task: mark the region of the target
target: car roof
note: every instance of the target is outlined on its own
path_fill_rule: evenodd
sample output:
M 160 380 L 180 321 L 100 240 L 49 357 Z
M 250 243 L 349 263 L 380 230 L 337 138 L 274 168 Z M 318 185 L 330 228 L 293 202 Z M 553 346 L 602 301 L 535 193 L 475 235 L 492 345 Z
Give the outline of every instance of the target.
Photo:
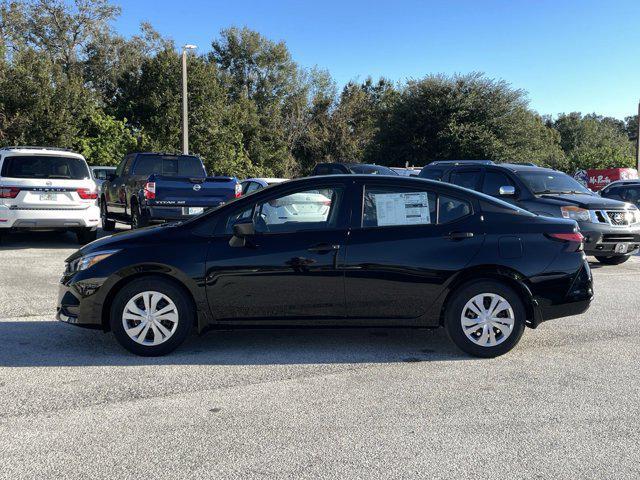
M 489 163 L 485 161 L 450 161 L 453 163 L 431 163 L 425 166 L 424 169 L 435 168 L 440 168 L 451 169 L 469 167 L 486 167 L 496 169 L 505 169 L 514 172 L 535 172 L 539 171 L 554 172 L 558 172 L 558 171 L 550 168 L 537 166 L 533 164 L 517 163 L 495 163 L 493 162 Z
M 46 147 L 22 146 L 15 146 L 13 147 L 6 147 L 0 148 L 0 155 L 5 156 L 9 154 L 20 156 L 37 155 L 46 156 L 67 157 L 85 160 L 84 156 L 79 153 L 69 150 L 60 148 Z
M 117 168 L 114 166 L 91 166 L 89 167 L 93 170 L 98 169 L 111 169 L 115 170 Z

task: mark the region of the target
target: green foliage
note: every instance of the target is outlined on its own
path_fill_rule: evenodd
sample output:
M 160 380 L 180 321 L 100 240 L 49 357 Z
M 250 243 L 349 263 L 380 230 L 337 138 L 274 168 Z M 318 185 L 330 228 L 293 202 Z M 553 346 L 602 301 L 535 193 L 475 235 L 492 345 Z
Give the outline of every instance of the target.
M 85 129 L 80 136 L 75 147 L 87 160 L 90 165 L 118 165 L 119 163 L 126 154 L 136 149 L 137 144 L 137 140 L 130 130 L 125 120 L 118 120 L 98 110 L 90 116 L 90 121 Z
M 633 145 L 626 132 L 626 126 L 624 122 L 617 120 L 598 116 L 594 114 L 584 116 L 576 112 L 560 115 L 553 124 L 554 128 L 559 132 L 561 146 L 566 156 L 565 171 L 572 172 L 582 169 L 593 168 L 634 167 L 635 162 Z
M 430 75 L 421 80 L 410 81 L 401 91 L 397 101 L 391 110 L 388 120 L 383 123 L 375 141 L 379 146 L 374 158 L 380 163 L 391 165 L 406 164 L 423 165 L 434 160 L 461 159 L 491 159 L 501 161 L 526 161 L 554 165 L 562 162 L 562 152 L 559 148 L 557 135 L 549 129 L 538 115 L 528 109 L 524 91 L 512 89 L 506 82 L 489 79 L 478 73 L 448 77 L 440 75 Z

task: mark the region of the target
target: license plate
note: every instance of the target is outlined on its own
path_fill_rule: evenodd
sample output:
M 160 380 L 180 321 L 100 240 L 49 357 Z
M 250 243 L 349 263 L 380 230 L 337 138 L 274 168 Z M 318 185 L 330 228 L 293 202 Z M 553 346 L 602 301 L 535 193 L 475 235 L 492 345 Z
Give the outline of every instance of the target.
M 186 213 L 189 215 L 197 215 L 203 213 L 204 209 L 203 207 L 188 207 Z
M 622 243 L 620 243 L 615 245 L 614 250 L 615 253 L 627 253 L 628 249 L 628 244 Z
M 40 201 L 56 201 L 57 199 L 57 194 L 55 193 L 43 193 L 41 194 L 40 195 Z

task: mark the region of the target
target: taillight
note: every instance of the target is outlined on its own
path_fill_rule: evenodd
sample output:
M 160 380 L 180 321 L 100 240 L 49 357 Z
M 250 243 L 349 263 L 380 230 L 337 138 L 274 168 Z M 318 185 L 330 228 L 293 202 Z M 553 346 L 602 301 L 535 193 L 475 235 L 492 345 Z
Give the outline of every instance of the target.
M 241 197 L 242 193 L 242 186 L 240 183 L 236 183 L 235 188 L 235 193 L 234 197 L 237 198 Z
M 0 198 L 9 198 L 11 199 L 16 198 L 20 191 L 20 188 L 16 187 L 0 187 Z
M 86 200 L 94 200 L 98 198 L 98 195 L 96 191 L 88 188 L 78 188 L 77 192 L 80 198 Z
M 582 244 L 584 240 L 584 236 L 579 232 L 573 232 L 569 233 L 547 233 L 546 236 L 553 240 L 564 242 L 575 245 L 576 247 L 575 251 L 578 251 L 582 249 Z
M 155 182 L 147 182 L 144 187 L 144 193 L 145 199 L 150 200 L 151 200 L 155 199 L 156 195 L 156 186 Z

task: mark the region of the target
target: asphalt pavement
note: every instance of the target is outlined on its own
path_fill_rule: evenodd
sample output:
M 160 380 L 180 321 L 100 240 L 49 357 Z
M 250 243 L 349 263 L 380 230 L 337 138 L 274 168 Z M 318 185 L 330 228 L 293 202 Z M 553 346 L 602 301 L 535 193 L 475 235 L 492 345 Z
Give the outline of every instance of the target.
M 0 478 L 130 479 L 149 478 L 282 479 L 355 478 L 540 479 L 640 479 L 640 320 L 640 256 L 620 266 L 593 265 L 596 295 L 592 308 L 583 315 L 547 322 L 535 330 L 527 329 L 520 344 L 508 355 L 492 360 L 474 359 L 456 350 L 442 330 L 380 329 L 257 330 L 215 331 L 192 337 L 172 355 L 159 358 L 138 358 L 120 348 L 111 335 L 62 324 L 54 320 L 57 287 L 65 258 L 77 248 L 71 234 L 29 234 L 12 236 L 0 245 Z

